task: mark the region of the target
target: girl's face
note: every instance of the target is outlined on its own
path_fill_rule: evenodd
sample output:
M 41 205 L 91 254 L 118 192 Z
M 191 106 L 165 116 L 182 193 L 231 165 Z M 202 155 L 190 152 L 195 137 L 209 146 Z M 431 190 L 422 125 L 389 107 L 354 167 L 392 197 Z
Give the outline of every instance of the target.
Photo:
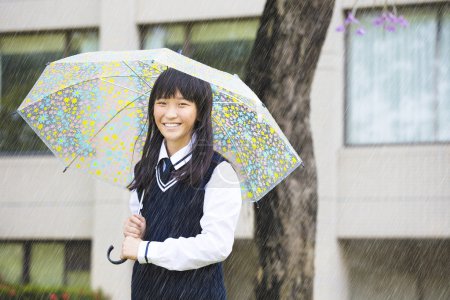
M 186 145 L 191 138 L 194 126 L 197 116 L 197 108 L 195 103 L 184 99 L 180 92 L 177 90 L 175 97 L 166 99 L 162 98 L 155 101 L 153 114 L 157 127 L 168 143 L 169 143 L 177 147 L 182 147 Z

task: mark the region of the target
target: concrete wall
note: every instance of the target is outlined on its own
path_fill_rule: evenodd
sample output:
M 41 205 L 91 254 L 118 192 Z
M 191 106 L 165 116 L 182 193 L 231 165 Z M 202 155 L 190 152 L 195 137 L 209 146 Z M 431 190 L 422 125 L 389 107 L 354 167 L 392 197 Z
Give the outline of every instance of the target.
M 51 156 L 43 156 L 39 157 L 0 157 L 0 218 L 1 222 L 0 235 L 1 239 L 28 239 L 32 238 L 53 239 L 65 239 L 70 238 L 91 239 L 92 235 L 94 199 L 93 195 L 95 184 L 89 176 L 76 172 L 62 173 L 64 166 Z
M 450 145 L 436 145 L 403 147 L 399 146 L 392 146 L 361 148 L 350 148 L 344 149 L 338 153 L 338 220 L 338 237 L 401 237 L 448 238 L 450 234 L 450 167 Z
M 5 1 L 0 1 L 0 32 L 14 32 L 44 30 L 53 30 L 83 28 L 94 28 L 100 26 L 100 0 L 80 0 L 76 1 L 70 0 L 40 0 L 36 1 L 16 0 L 9 0 Z
M 342 34 L 338 34 L 333 30 L 344 21 L 340 12 L 340 1 L 336 1 L 333 15 L 321 53 L 313 83 L 311 97 L 311 122 L 318 179 L 318 192 L 319 196 L 318 205 L 315 262 L 314 299 L 348 299 L 348 293 L 346 269 L 339 254 L 340 249 L 336 237 L 336 225 L 338 221 L 336 211 L 337 178 L 338 168 L 336 155 L 343 144 L 343 133 L 342 126 L 343 115 L 344 79 L 342 75 L 344 71 L 343 57 L 344 43 Z
M 366 285 L 367 281 L 383 282 L 383 275 L 359 274 L 350 263 L 352 255 L 357 256 L 357 252 L 340 246 L 339 238 L 376 238 L 383 237 L 398 238 L 409 237 L 450 238 L 450 190 L 449 179 L 450 151 L 448 143 L 422 146 L 345 147 L 343 139 L 344 119 L 344 44 L 343 35 L 334 31 L 335 27 L 343 22 L 342 8 L 351 8 L 355 0 L 338 0 L 315 76 L 312 91 L 311 116 L 319 185 L 319 204 L 315 266 L 314 295 L 316 299 L 361 299 L 364 290 L 373 288 Z M 110 187 L 74 170 L 61 175 L 62 167 L 52 156 L 38 157 L 25 156 L 21 157 L 0 157 L 0 239 L 59 238 L 84 238 L 93 240 L 92 263 L 92 283 L 94 288 L 100 287 L 116 299 L 126 299 L 129 293 L 131 263 L 114 267 L 105 260 L 106 249 L 111 243 L 120 247 L 122 222 L 127 215 L 128 193 Z M 75 0 L 2 0 L 0 4 L 0 32 L 71 29 L 78 28 L 99 28 L 100 50 L 139 49 L 138 26 L 144 24 L 259 16 L 263 9 L 265 0 L 240 1 L 172 0 L 165 1 Z M 244 203 L 237 231 L 237 239 L 253 238 L 253 207 Z M 254 259 L 254 247 L 241 240 L 225 270 L 232 275 L 233 267 L 244 259 L 247 253 Z M 381 0 L 361 0 L 359 6 L 383 4 Z M 396 3 L 429 3 L 429 0 L 397 0 Z M 408 285 L 410 281 L 399 276 L 398 285 Z M 236 281 L 228 281 L 226 286 L 236 286 Z M 253 276 L 251 269 L 246 276 Z M 251 282 L 247 280 L 247 292 Z M 397 278 L 394 271 L 391 277 Z

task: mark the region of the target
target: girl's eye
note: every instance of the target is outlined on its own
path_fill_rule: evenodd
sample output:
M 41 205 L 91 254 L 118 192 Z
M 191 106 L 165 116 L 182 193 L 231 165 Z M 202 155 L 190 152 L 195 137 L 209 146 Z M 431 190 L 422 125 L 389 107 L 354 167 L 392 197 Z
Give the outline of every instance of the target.
M 157 101 L 156 104 L 160 105 L 164 105 L 167 103 L 164 101 Z

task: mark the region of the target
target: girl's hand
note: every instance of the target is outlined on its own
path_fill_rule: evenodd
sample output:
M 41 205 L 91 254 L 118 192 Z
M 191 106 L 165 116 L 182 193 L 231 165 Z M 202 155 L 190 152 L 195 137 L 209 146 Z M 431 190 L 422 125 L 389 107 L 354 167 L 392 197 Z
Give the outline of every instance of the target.
M 121 259 L 126 259 L 137 260 L 138 251 L 140 242 L 143 240 L 136 238 L 129 236 L 125 238 L 123 242 L 122 247 Z
M 124 226 L 124 236 L 127 237 L 131 237 L 141 239 L 143 238 L 146 228 L 146 222 L 145 218 L 140 215 L 136 214 L 134 214 L 125 221 Z

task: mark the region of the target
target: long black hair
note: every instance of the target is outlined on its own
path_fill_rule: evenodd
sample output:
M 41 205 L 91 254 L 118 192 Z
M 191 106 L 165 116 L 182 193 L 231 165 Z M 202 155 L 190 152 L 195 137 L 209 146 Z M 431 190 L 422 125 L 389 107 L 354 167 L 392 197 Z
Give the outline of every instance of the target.
M 160 148 L 164 138 L 157 126 L 153 116 L 154 105 L 156 100 L 163 98 L 174 98 L 178 90 L 185 99 L 196 104 L 197 110 L 197 117 L 194 126 L 193 131 L 196 135 L 196 139 L 192 146 L 192 157 L 184 166 L 173 172 L 173 176 L 180 182 L 198 187 L 209 167 L 214 153 L 213 146 L 213 136 L 211 119 L 212 103 L 212 90 L 210 84 L 200 79 L 174 69 L 170 68 L 161 73 L 155 82 L 150 95 L 148 109 L 148 130 L 141 160 L 136 165 L 134 169 L 134 179 L 127 187 L 130 191 L 136 189 L 143 191 L 149 188 L 155 176 L 155 168 L 158 162 Z

